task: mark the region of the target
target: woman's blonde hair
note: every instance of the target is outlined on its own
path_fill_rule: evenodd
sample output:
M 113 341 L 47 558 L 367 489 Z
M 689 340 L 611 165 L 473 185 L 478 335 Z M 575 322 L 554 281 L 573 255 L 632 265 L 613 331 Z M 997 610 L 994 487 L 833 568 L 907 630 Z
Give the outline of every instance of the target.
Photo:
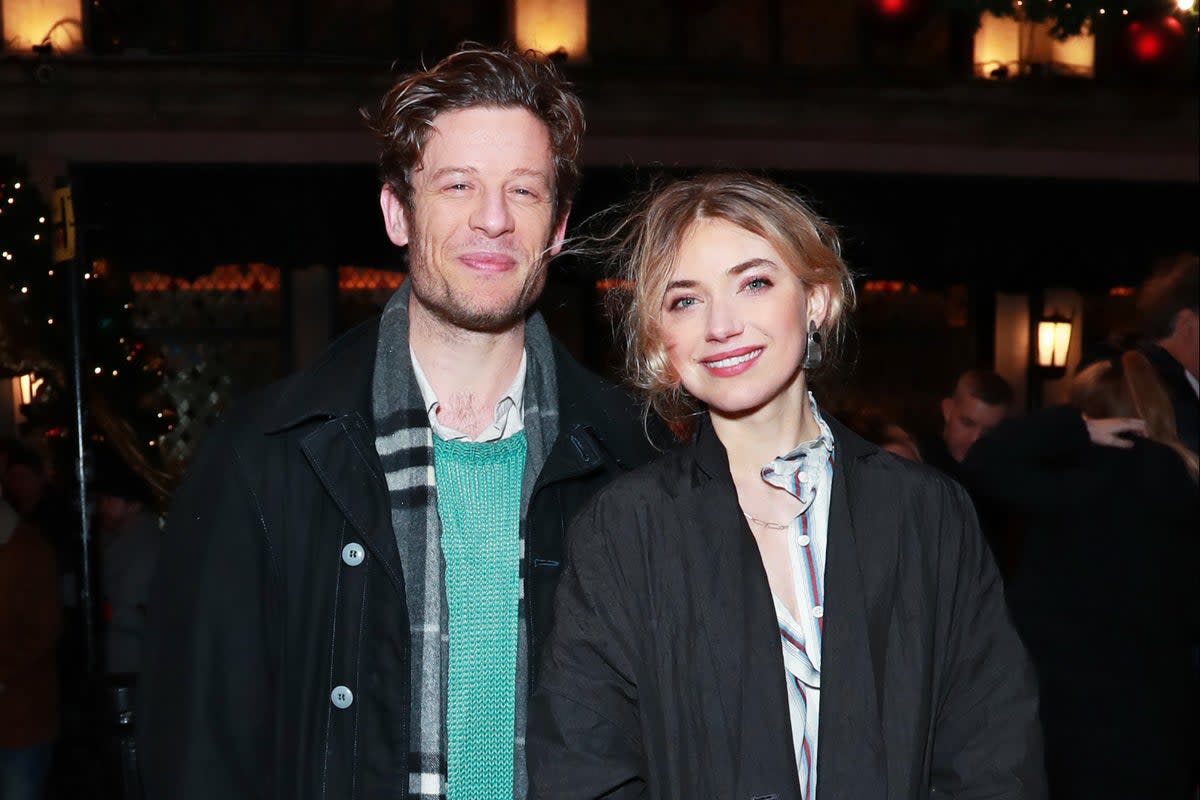
M 854 289 L 851 275 L 841 256 L 841 246 L 834 228 L 798 197 L 773 181 L 745 173 L 717 173 L 670 182 L 650 190 L 617 228 L 615 261 L 624 291 L 615 294 L 614 314 L 624 341 L 626 378 L 647 397 L 650 406 L 670 424 L 680 425 L 702 408 L 683 388 L 678 375 L 670 367 L 659 329 L 663 300 L 683 240 L 697 220 L 718 218 L 765 239 L 783 258 L 807 290 L 822 285 L 829 288 L 830 302 L 821 329 L 824 357 L 820 370 L 827 370 L 838 354 L 845 331 L 846 316 L 854 304 Z
M 1093 418 L 1136 417 L 1145 421 L 1147 437 L 1171 448 L 1182 458 L 1193 480 L 1200 478 L 1200 459 L 1179 440 L 1172 403 L 1154 368 L 1142 353 L 1132 350 L 1124 353 L 1120 358 L 1095 363 L 1078 373 L 1073 380 L 1071 390 L 1071 402 L 1086 415 Z

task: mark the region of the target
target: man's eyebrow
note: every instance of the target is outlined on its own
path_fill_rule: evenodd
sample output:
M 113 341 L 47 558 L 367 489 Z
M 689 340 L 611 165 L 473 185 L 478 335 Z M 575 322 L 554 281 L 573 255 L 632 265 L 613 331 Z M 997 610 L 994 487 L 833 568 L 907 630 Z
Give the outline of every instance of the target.
M 462 174 L 473 175 L 478 173 L 477 169 L 473 167 L 463 166 L 447 166 L 438 169 L 428 177 L 430 181 L 435 181 L 449 175 L 458 174 Z
M 513 170 L 509 173 L 511 177 L 533 177 L 544 181 L 549 182 L 548 176 L 546 172 L 542 170 L 533 168 L 518 168 Z

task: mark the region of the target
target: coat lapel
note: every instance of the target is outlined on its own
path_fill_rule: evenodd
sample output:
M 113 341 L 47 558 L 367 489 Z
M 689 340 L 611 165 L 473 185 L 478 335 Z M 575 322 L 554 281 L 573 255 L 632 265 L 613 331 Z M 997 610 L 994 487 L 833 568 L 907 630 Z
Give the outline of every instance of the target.
M 768 581 L 757 548 L 741 514 L 723 446 L 708 426 L 701 424 L 695 443 L 697 473 L 682 517 L 699 522 L 688 534 L 684 547 L 719 684 L 723 712 L 738 740 L 736 797 L 777 794 L 781 797 L 800 797 L 779 637 Z M 825 581 L 826 624 L 823 638 L 820 740 L 817 796 L 827 800 L 887 796 L 886 764 L 880 711 L 887 625 L 895 557 L 894 553 L 895 505 L 860 501 L 864 496 L 880 497 L 886 486 L 865 493 L 862 483 L 870 480 L 859 462 L 878 451 L 828 417 L 836 445 Z
M 714 665 L 723 713 L 737 749 L 732 753 L 735 776 L 731 796 L 739 798 L 777 795 L 781 798 L 800 797 L 791 733 L 780 640 L 767 578 L 756 546 L 741 514 L 723 446 L 708 426 L 702 424 L 696 443 L 698 473 L 686 502 L 689 508 L 682 518 L 698 522 L 687 534 L 683 544 L 688 572 L 694 577 L 693 596 L 699 607 Z
M 886 641 L 887 598 L 881 597 L 880 581 L 864 579 L 864 564 L 895 564 L 878 551 L 875 542 L 895 539 L 881 535 L 896 525 L 894 504 L 879 502 L 864 504 L 859 460 L 870 455 L 858 438 L 830 419 L 835 438 L 834 486 L 831 501 L 826 565 L 825 628 L 822 646 L 822 677 L 817 796 L 825 800 L 887 797 L 886 766 L 880 711 L 884 648 Z
M 362 539 L 369 553 L 379 561 L 397 589 L 402 592 L 403 585 L 382 469 L 377 457 L 371 430 L 356 411 L 347 415 L 328 420 L 303 437 L 301 446 L 318 478 L 342 513 Z

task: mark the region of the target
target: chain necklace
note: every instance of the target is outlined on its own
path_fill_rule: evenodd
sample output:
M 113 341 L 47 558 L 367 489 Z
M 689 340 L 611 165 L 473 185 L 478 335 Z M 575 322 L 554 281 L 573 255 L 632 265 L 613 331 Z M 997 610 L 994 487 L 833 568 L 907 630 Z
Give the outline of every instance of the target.
M 768 521 L 756 517 L 743 509 L 744 516 L 752 523 L 759 525 L 768 530 L 777 531 L 786 531 L 790 529 L 791 525 Z

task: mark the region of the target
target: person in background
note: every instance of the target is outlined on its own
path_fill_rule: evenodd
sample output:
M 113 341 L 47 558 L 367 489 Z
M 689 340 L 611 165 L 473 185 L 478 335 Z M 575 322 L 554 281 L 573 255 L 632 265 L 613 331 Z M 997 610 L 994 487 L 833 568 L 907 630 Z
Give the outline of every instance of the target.
M 922 462 L 917 442 L 909 432 L 893 421 L 881 409 L 867 408 L 851 414 L 846 421 L 847 427 L 871 443 L 890 453 L 915 462 Z
M 61 627 L 61 608 L 55 552 L 33 523 L 21 517 L 0 497 L 0 797 L 4 800 L 42 800 L 54 744 L 59 729 L 59 696 L 56 649 Z
M 1200 588 L 1193 573 L 1200 558 L 1200 494 L 1197 487 L 1197 456 L 1178 440 L 1170 400 L 1149 361 L 1138 351 L 1084 368 L 1073 380 L 1071 404 L 1005 422 L 975 444 L 963 465 L 979 492 L 1027 516 L 1022 556 L 1007 591 L 1015 622 L 1038 669 L 1048 771 L 1054 800 L 1125 800 L 1129 798 L 1190 799 L 1197 754 L 1197 683 L 1189 652 L 1200 634 Z
M 1156 370 L 1172 402 L 1179 441 L 1196 453 L 1200 448 L 1200 319 L 1200 256 L 1189 254 L 1177 258 L 1156 270 L 1140 289 L 1137 304 L 1142 331 L 1149 341 L 1143 348 L 1144 354 Z
M 1001 422 L 1010 412 L 1014 396 L 1011 386 L 1000 375 L 985 369 L 973 369 L 964 373 L 957 379 L 952 393 L 941 401 L 943 428 L 940 436 L 927 438 L 920 443 L 920 451 L 924 461 L 961 482 L 960 465 L 970 448 L 978 438 Z
M 584 123 L 580 102 L 550 61 L 514 51 L 468 46 L 431 67 L 399 77 L 370 121 L 382 144 L 380 204 L 385 233 L 408 253 L 409 275 L 378 317 L 345 334 L 306 370 L 246 401 L 208 436 L 175 498 L 151 595 L 139 699 L 139 743 L 147 800 L 404 798 L 465 800 L 526 797 L 525 712 L 564 557 L 564 528 L 591 495 L 614 477 L 654 456 L 634 400 L 583 368 L 556 340 L 533 308 L 545 284 L 549 260 L 562 246 L 577 180 Z
M 651 797 L 663 800 L 742 798 L 927 800 L 932 797 L 1041 798 L 1044 790 L 1036 693 L 1031 667 L 1006 613 L 1002 586 L 965 492 L 944 475 L 883 452 L 829 417 L 809 391 L 810 381 L 832 362 L 854 291 L 835 232 L 801 200 L 773 182 L 745 174 L 718 174 L 674 182 L 650 194 L 616 236 L 632 303 L 626 311 L 629 374 L 661 415 L 695 429 L 689 443 L 603 489 L 570 528 L 568 564 L 556 597 L 556 618 L 529 713 L 530 792 L 536 800 Z
M 974 490 L 969 477 L 961 468 L 962 461 L 978 438 L 995 427 L 1010 413 L 1014 397 L 1012 388 L 1004 378 L 990 370 L 972 369 L 960 375 L 950 396 L 941 400 L 942 434 L 923 439 L 918 446 L 924 462 L 939 470 L 964 486 L 974 504 L 981 528 L 1003 576 L 1010 575 L 1017 556 L 1021 531 L 1012 516 Z
M 97 467 L 92 487 L 95 497 L 96 528 L 100 546 L 100 590 L 105 670 L 110 674 L 133 675 L 139 672 L 150 581 L 154 573 L 162 537 L 159 516 L 154 509 L 154 497 L 147 483 L 115 455 Z

